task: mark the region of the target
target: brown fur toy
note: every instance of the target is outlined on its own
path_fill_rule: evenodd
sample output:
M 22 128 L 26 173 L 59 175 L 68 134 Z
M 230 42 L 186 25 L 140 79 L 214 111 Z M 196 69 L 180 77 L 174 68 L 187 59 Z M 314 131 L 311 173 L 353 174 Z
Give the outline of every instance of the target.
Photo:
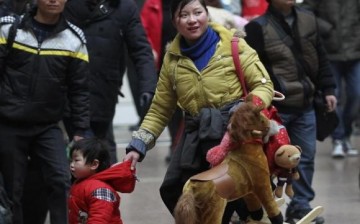
M 260 112 L 263 108 L 256 106 L 251 102 L 247 102 L 240 105 L 234 113 L 230 120 L 229 133 L 234 149 L 229 152 L 221 164 L 190 178 L 185 185 L 183 189 L 183 193 L 178 202 L 174 212 L 176 224 L 220 224 L 224 211 L 227 202 L 241 198 L 245 198 L 244 199 L 250 212 L 258 211 L 264 207 L 272 224 L 283 224 L 283 217 L 273 197 L 270 181 L 270 173 L 266 157 L 263 150 L 263 144 L 262 139 L 269 129 L 269 120 Z
M 283 191 L 283 187 L 286 182 L 285 193 L 288 197 L 292 198 L 294 194 L 292 187 L 292 180 L 296 180 L 299 179 L 299 174 L 297 170 L 297 167 L 300 161 L 301 155 L 301 151 L 300 147 L 292 145 L 283 145 L 277 150 L 274 156 L 274 160 L 277 168 L 276 167 L 273 173 L 277 177 L 278 181 L 274 193 L 278 198 L 282 197 Z

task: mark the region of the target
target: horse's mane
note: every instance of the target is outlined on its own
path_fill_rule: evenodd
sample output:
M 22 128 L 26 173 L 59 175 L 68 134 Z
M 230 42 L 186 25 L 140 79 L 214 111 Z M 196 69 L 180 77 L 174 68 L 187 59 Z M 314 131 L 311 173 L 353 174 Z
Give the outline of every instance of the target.
M 244 102 L 238 107 L 232 115 L 230 119 L 229 132 L 232 142 L 242 142 L 249 139 L 253 137 L 252 132 L 254 130 L 262 130 L 267 124 L 267 119 L 260 113 L 263 108 L 255 105 L 251 102 Z

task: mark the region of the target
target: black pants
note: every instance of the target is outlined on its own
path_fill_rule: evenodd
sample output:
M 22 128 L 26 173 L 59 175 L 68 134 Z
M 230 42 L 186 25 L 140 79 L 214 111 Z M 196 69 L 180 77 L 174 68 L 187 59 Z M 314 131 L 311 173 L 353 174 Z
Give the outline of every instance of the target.
M 30 154 L 37 159 L 41 174 L 44 181 L 40 188 L 45 187 L 47 194 L 46 200 L 41 202 L 47 205 L 50 211 L 50 220 L 52 224 L 66 224 L 68 220 L 67 198 L 70 185 L 70 177 L 68 161 L 66 157 L 64 140 L 62 131 L 57 124 L 45 125 L 36 125 L 28 126 L 19 124 L 13 125 L 0 123 L 0 171 L 3 175 L 4 179 L 5 187 L 9 197 L 13 204 L 14 224 L 23 224 L 22 201 L 23 189 L 28 167 L 28 158 Z
M 29 161 L 27 175 L 25 181 L 23 197 L 22 203 L 23 205 L 23 224 L 44 224 L 47 216 L 48 210 L 48 206 L 46 202 L 47 198 L 47 193 L 46 188 L 45 181 L 42 175 L 38 160 L 36 158 L 32 157 Z
M 111 120 L 98 122 L 90 121 L 90 126 L 92 130 L 94 135 L 99 138 L 105 140 L 109 143 L 110 147 L 110 153 L 111 163 L 113 164 L 117 162 L 116 147 L 116 143 L 115 143 L 113 130 L 112 119 Z M 63 118 L 63 122 L 70 141 L 73 139 L 75 131 L 70 118 Z

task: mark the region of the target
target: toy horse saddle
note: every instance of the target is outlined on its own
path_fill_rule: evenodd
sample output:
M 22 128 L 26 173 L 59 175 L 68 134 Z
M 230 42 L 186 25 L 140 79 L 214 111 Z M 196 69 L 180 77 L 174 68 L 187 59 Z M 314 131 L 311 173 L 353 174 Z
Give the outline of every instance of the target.
M 236 185 L 233 180 L 228 174 L 228 170 L 229 168 L 228 164 L 224 163 L 222 163 L 217 166 L 216 166 L 211 169 L 198 174 L 191 177 L 190 180 L 195 181 L 212 181 L 216 187 L 216 191 L 221 197 L 226 198 L 230 200 L 233 198 L 235 199 L 235 187 Z

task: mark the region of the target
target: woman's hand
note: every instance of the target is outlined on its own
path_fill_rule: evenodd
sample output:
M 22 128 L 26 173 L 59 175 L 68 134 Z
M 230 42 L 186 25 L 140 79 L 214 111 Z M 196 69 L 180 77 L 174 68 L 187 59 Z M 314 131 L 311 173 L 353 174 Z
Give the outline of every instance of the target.
M 140 157 L 140 154 L 138 152 L 134 151 L 131 151 L 127 153 L 123 160 L 123 161 L 127 161 L 130 160 L 131 162 L 131 170 L 134 170 L 136 167 L 136 165 Z

